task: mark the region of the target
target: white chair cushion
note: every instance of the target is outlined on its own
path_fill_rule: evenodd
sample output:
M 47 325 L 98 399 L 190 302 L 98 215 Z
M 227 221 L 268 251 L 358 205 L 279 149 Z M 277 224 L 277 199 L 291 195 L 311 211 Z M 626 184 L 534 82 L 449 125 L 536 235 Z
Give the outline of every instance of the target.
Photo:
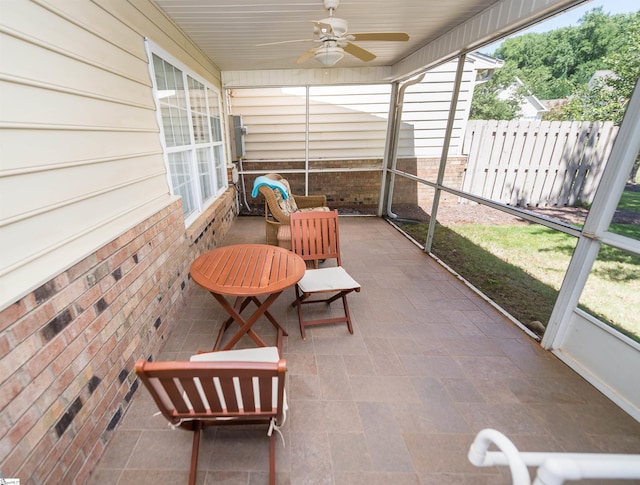
M 336 291 L 344 289 L 355 289 L 360 288 L 359 283 L 352 278 L 342 266 L 332 267 L 306 270 L 304 276 L 297 284 L 302 292 L 309 293 L 335 290 Z
M 259 347 L 257 348 L 252 348 L 211 352 L 197 354 L 190 357 L 190 362 L 278 362 L 280 358 L 277 347 Z
M 330 208 L 325 206 L 326 207 L 315 207 L 298 209 L 297 212 L 328 212 L 331 210 Z

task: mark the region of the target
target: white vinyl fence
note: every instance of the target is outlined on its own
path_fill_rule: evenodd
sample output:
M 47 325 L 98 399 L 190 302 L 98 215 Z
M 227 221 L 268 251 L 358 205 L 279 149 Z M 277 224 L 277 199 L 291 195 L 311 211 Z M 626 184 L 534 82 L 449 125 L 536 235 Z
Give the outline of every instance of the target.
M 581 203 L 591 203 L 619 128 L 611 122 L 559 122 L 514 120 L 510 121 L 487 121 L 473 120 L 468 123 L 462 152 L 469 157 L 463 183 L 463 191 L 515 206 L 571 206 Z

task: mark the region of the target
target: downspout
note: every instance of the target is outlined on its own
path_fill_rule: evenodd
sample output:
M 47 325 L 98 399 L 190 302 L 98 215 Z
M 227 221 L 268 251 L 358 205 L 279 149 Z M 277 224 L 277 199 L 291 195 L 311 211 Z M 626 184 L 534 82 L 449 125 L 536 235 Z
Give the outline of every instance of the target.
M 456 74 L 454 89 L 452 96 L 441 157 L 437 180 L 430 218 L 430 221 L 424 251 L 430 253 L 433 242 L 433 237 L 435 230 L 437 213 L 443 180 L 447 163 L 448 155 L 455 117 L 462 79 L 464 72 L 464 67 L 467 55 L 463 54 L 459 58 Z
M 419 83 L 426 77 L 424 72 L 421 75 L 402 84 L 398 90 L 398 83 L 394 83 L 394 95 L 393 104 L 390 109 L 391 120 L 390 127 L 388 131 L 386 152 L 385 175 L 388 175 L 389 165 L 392 171 L 396 170 L 397 162 L 397 150 L 401 125 L 403 102 L 406 89 L 411 86 Z M 388 189 L 386 197 L 386 214 L 394 220 L 398 216 L 391 211 L 393 193 L 395 181 L 395 173 L 391 172 Z M 384 183 L 381 190 L 385 190 Z
M 392 83 L 392 88 L 389 105 L 388 122 L 386 134 L 386 138 L 384 148 L 383 169 L 381 179 L 381 184 L 379 196 L 378 213 L 378 217 L 382 217 L 386 213 L 391 211 L 385 211 L 384 206 L 388 196 L 386 191 L 389 166 L 393 155 L 394 138 L 396 114 L 397 101 L 398 95 L 398 82 Z M 390 217 L 396 217 L 393 213 Z

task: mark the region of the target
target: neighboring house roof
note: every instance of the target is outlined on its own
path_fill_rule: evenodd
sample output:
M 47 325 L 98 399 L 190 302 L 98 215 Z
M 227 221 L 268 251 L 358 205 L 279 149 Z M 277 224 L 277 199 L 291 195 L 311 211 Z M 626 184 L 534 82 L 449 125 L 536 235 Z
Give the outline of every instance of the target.
M 607 79 L 618 79 L 618 77 L 613 70 L 596 70 L 588 82 L 587 85 L 589 89 L 593 89 L 596 85 L 602 83 Z
M 520 103 L 521 118 L 526 119 L 541 119 L 542 113 L 550 111 L 549 110 L 546 105 L 535 96 L 531 92 L 527 90 L 529 94 L 524 96 Z M 517 77 L 515 77 L 514 82 L 506 88 L 498 93 L 498 98 L 502 100 L 508 99 L 514 95 L 519 88 L 524 87 L 524 83 Z
M 545 107 L 550 110 L 564 105 L 568 103 L 568 99 L 566 98 L 559 98 L 557 99 L 541 100 Z
M 467 55 L 467 59 L 473 61 L 476 72 L 476 83 L 486 82 L 491 79 L 492 76 L 496 69 L 503 67 L 504 61 L 476 51 Z

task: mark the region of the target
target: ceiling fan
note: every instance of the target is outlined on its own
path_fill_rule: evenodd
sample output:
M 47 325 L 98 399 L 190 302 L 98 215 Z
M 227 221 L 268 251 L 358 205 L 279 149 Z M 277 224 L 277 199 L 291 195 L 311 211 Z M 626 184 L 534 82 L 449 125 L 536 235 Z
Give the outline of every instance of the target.
M 324 8 L 329 11 L 329 17 L 318 21 L 313 21 L 313 29 L 314 37 L 310 39 L 302 39 L 261 44 L 257 46 L 275 45 L 298 42 L 306 42 L 313 41 L 321 44 L 304 52 L 296 61 L 299 65 L 312 57 L 326 67 L 331 67 L 344 57 L 345 52 L 365 62 L 369 62 L 376 58 L 375 54 L 353 43 L 352 41 L 409 41 L 409 34 L 402 32 L 382 32 L 348 33 L 348 24 L 346 20 L 332 16 L 334 11 L 338 8 L 341 0 L 323 0 Z

